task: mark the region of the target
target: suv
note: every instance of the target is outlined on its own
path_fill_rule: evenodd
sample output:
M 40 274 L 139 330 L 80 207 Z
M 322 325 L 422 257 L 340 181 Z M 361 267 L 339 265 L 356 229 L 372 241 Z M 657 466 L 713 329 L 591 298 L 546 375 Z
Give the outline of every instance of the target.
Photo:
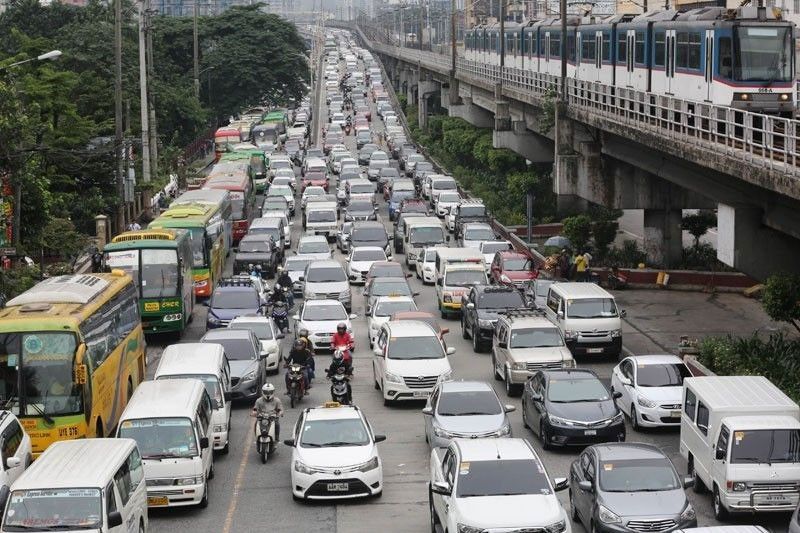
M 446 216 L 446 223 L 448 227 L 456 236 L 460 235 L 462 224 L 470 222 L 489 222 L 489 216 L 485 206 L 480 200 L 472 199 L 460 201 Z M 496 239 L 486 239 L 490 241 Z
M 461 319 L 462 339 L 472 338 L 473 350 L 477 353 L 491 346 L 495 325 L 500 314 L 507 311 L 526 307 L 525 302 L 519 291 L 509 287 L 483 286 L 473 286 L 468 293 L 463 296 L 461 305 L 462 313 Z
M 328 299 L 340 301 L 350 314 L 352 307 L 352 294 L 345 271 L 339 262 L 330 260 L 317 260 L 309 263 L 300 281 L 304 282 L 304 300 L 321 300 Z
M 0 487 L 9 488 L 33 461 L 32 440 L 22 427 L 16 416 L 9 411 L 0 411 L 0 438 L 2 442 L 2 453 L 0 457 L 3 467 L 0 471 Z
M 217 329 L 206 333 L 201 339 L 200 343 L 213 343 L 222 345 L 230 365 L 231 377 L 231 394 L 232 400 L 246 399 L 253 400 L 261 396 L 261 388 L 266 381 L 267 371 L 267 353 L 261 349 L 261 344 L 255 333 L 249 329 Z
M 513 285 L 520 287 L 527 281 L 535 279 L 538 275 L 532 259 L 530 255 L 523 252 L 509 250 L 497 251 L 490 265 L 490 281 L 494 283 L 508 285 Z
M 263 303 L 263 297 L 258 286 L 258 281 L 253 279 L 249 276 L 237 276 L 232 278 L 225 278 L 220 281 L 208 301 L 203 304 L 209 308 L 206 321 L 206 328 L 211 329 L 227 327 L 230 321 L 239 316 L 258 313 Z
M 575 368 L 575 362 L 558 327 L 541 312 L 536 310 L 507 311 L 499 316 L 492 339 L 492 359 L 493 373 L 496 379 L 505 381 L 506 392 L 510 395 L 519 394 L 528 378 L 541 369 Z
M 258 235 L 263 237 L 268 236 L 277 244 L 280 250 L 284 250 L 286 246 L 284 223 L 284 217 L 261 217 L 252 221 L 248 230 L 248 235 Z
M 279 255 L 279 248 L 269 236 L 259 234 L 253 235 L 247 234 L 240 241 L 234 259 L 233 273 L 251 272 L 250 265 L 256 265 L 260 266 L 262 274 L 270 278 L 274 277 L 277 267 L 281 260 L 281 255 Z

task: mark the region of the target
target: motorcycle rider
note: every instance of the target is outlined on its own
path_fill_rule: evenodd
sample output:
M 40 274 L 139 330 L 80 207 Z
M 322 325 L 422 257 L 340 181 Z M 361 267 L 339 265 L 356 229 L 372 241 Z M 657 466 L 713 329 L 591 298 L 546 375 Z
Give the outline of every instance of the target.
M 313 381 L 315 377 L 315 361 L 314 357 L 315 353 L 309 337 L 309 331 L 304 328 L 298 331 L 297 335 L 297 339 L 303 342 L 307 351 L 308 351 L 311 356 L 309 359 L 309 382 Z
M 346 375 L 351 377 L 353 372 L 352 361 L 352 357 L 345 358 L 346 350 L 342 348 L 338 348 L 334 351 L 331 363 L 326 372 L 329 377 L 337 373 L 339 368 L 343 368 Z
M 284 287 L 288 288 L 286 295 L 288 305 L 291 309 L 294 303 L 293 299 L 292 288 L 293 283 L 288 271 L 283 268 L 283 266 L 277 266 L 278 277 L 275 283 L 283 288 Z
M 281 400 L 274 395 L 275 388 L 271 383 L 267 382 L 262 387 L 261 391 L 262 395 L 256 401 L 250 416 L 257 418 L 259 416 L 266 417 L 273 414 L 277 417 L 274 421 L 275 429 L 275 442 L 279 441 L 280 435 L 280 429 L 279 418 L 283 416 L 284 412 Z M 257 419 L 255 424 L 258 424 Z
M 340 347 L 343 347 L 348 351 L 343 355 L 346 360 L 352 360 L 350 353 L 354 348 L 354 340 L 351 334 L 347 331 L 347 327 L 344 322 L 340 322 L 337 326 L 337 332 L 332 336 L 331 345 L 335 350 Z
M 303 374 L 305 394 L 308 394 L 308 390 L 311 386 L 309 380 L 309 361 L 312 357 L 310 353 L 306 348 L 304 342 L 298 339 L 294 343 L 292 348 L 288 356 L 285 361 L 287 367 L 293 364 L 300 365 L 303 367 Z M 289 371 L 285 375 L 286 390 L 287 390 L 286 394 L 289 395 Z

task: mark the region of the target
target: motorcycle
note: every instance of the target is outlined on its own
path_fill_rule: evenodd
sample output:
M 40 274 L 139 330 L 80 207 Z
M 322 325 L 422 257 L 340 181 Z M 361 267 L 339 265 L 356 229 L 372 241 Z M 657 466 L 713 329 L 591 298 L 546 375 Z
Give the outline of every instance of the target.
M 272 303 L 271 317 L 281 332 L 286 333 L 289 327 L 288 320 L 288 303 L 281 301 Z
M 255 434 L 256 450 L 261 458 L 262 463 L 266 463 L 268 456 L 274 452 L 275 448 L 275 423 L 277 416 L 273 414 L 266 416 L 258 416 L 254 430 Z
M 288 366 L 288 372 L 290 404 L 292 408 L 302 399 L 305 393 L 304 372 L 304 365 L 292 364 Z
M 350 405 L 352 402 L 352 391 L 349 384 L 350 378 L 345 372 L 344 368 L 339 368 L 335 374 L 329 376 L 331 383 L 331 400 L 343 405 Z
M 349 136 L 351 132 L 351 127 L 352 127 L 350 123 L 346 123 L 344 127 L 344 131 L 346 136 Z

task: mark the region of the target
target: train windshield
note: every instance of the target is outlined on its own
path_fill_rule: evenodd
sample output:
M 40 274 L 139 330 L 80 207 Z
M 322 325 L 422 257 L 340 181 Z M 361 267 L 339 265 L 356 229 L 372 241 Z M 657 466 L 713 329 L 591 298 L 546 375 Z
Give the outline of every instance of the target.
M 792 28 L 785 26 L 737 26 L 735 30 L 736 55 L 737 59 L 734 70 L 734 78 L 738 81 L 790 81 L 792 77 L 792 49 L 793 43 Z

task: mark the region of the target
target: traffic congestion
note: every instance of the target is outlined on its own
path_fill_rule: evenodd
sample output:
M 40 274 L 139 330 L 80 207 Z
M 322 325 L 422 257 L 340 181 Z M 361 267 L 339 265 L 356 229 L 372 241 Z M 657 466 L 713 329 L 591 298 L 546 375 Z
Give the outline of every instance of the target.
M 343 30 L 327 30 L 317 83 L 304 100 L 283 108 L 258 107 L 246 110 L 215 134 L 216 158 L 203 180 L 179 195 L 144 229 L 117 234 L 105 247 L 101 272 L 50 278 L 9 301 L 0 313 L 1 372 L 7 411 L 0 411 L 2 531 L 167 531 L 185 528 L 222 532 L 260 530 L 498 533 L 662 533 L 735 524 L 737 533 L 800 530 L 800 407 L 761 376 L 695 377 L 680 357 L 668 354 L 634 354 L 624 346 L 625 313 L 612 290 L 592 282 L 563 281 L 540 267 L 531 251 L 502 238 L 480 198 L 470 197 L 411 140 L 379 61 Z

